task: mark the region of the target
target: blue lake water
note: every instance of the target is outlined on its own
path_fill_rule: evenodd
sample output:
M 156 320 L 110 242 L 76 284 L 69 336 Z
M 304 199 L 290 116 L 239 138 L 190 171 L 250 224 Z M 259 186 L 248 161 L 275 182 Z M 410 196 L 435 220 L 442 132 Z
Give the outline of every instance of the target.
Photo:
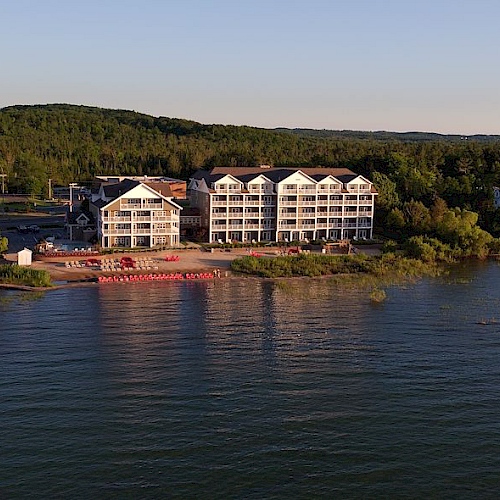
M 384 304 L 372 305 L 366 289 L 337 287 L 325 281 L 301 281 L 285 287 L 255 280 L 208 283 L 162 283 L 114 284 L 51 291 L 35 297 L 14 292 L 0 292 L 0 498 L 137 499 L 335 499 L 497 499 L 500 492 L 500 266 L 492 262 L 457 268 L 448 276 L 390 288 Z

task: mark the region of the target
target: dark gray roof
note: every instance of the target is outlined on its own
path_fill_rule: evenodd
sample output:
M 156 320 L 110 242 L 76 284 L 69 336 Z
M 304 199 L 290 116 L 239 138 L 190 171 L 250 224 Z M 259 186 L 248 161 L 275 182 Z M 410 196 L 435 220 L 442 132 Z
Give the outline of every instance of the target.
M 110 198 L 115 198 L 122 195 L 140 184 L 141 182 L 128 179 L 126 179 L 118 183 L 105 184 L 103 188 L 105 197 Z
M 98 199 L 97 201 L 91 202 L 92 204 L 93 205 L 100 209 L 101 208 L 105 206 L 111 202 L 107 201 L 106 201 L 102 199 Z
M 348 168 L 308 167 L 283 167 L 273 168 L 251 167 L 215 167 L 209 172 L 205 170 L 198 170 L 192 177 L 196 179 L 205 179 L 208 184 L 212 183 L 227 175 L 231 175 L 243 182 L 247 182 L 261 175 L 266 177 L 275 183 L 284 180 L 295 172 L 299 170 L 317 181 L 319 181 L 330 175 L 338 179 L 342 182 L 348 182 L 358 176 Z
M 70 212 L 67 215 L 67 220 L 69 224 L 77 224 L 77 220 L 82 214 L 86 216 L 88 220 L 88 225 L 94 224 L 94 217 L 92 213 L 86 210 L 78 210 L 80 211 Z

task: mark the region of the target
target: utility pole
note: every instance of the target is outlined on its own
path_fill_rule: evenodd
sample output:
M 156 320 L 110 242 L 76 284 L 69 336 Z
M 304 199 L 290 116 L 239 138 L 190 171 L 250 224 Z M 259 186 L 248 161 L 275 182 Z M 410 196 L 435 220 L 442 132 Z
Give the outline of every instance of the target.
M 52 188 L 51 184 L 52 180 L 50 177 L 48 180 L 48 199 L 51 200 L 52 200 Z
M 4 173 L 3 172 L 0 176 L 2 179 L 2 203 L 6 202 L 5 201 L 4 194 L 5 196 L 5 179 L 7 176 L 8 175 Z M 4 210 L 5 212 L 5 207 Z
M 73 193 L 72 188 L 78 185 L 76 184 L 78 183 L 71 183 L 69 184 L 70 194 L 70 213 L 74 212 L 73 211 Z

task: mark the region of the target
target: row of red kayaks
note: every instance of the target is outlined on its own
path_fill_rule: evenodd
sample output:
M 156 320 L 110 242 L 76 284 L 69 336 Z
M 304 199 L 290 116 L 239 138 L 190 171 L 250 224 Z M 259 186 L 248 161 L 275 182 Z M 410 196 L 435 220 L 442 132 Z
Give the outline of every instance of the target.
M 186 280 L 212 279 L 214 278 L 214 273 L 172 273 L 170 274 L 147 274 L 100 276 L 98 278 L 98 282 L 101 283 L 126 282 L 159 281 Z

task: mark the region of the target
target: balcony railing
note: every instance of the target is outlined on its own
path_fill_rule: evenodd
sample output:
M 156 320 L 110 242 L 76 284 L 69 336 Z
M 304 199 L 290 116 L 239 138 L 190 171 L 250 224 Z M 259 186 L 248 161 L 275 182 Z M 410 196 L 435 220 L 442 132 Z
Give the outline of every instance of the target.
M 280 201 L 280 205 L 283 206 L 295 206 L 297 205 L 297 201 Z
M 300 213 L 299 211 L 298 217 L 301 218 L 315 218 L 316 216 L 317 215 L 313 212 L 314 213 Z
M 282 218 L 295 218 L 297 217 L 297 213 L 295 212 L 280 212 L 279 217 Z
M 241 192 L 241 188 L 235 189 L 228 189 L 226 188 L 224 189 L 216 187 L 215 189 L 216 193 L 223 193 L 234 194 L 238 194 Z
M 227 229 L 227 225 L 223 224 L 219 225 L 212 225 L 212 231 L 225 230 Z
M 358 200 L 354 200 L 344 199 L 344 205 L 357 205 L 359 204 Z
M 105 235 L 130 235 L 131 231 L 131 229 L 103 229 L 102 232 Z
M 118 217 L 120 216 L 114 217 L 110 216 L 112 217 L 107 216 L 109 217 L 102 217 L 102 220 L 105 222 L 129 222 L 131 221 L 131 217 L 130 216 L 124 217 Z
M 239 230 L 243 229 L 243 225 L 241 224 L 229 224 L 228 227 L 229 229 L 236 230 L 241 229 Z
M 257 200 L 245 200 L 245 205 L 252 206 L 259 206 L 260 204 L 261 203 Z
M 212 205 L 215 206 L 226 206 L 228 202 L 226 200 L 224 201 L 212 201 Z
M 245 229 L 259 229 L 259 224 L 245 224 Z
M 154 216 L 152 217 L 152 221 L 166 222 L 177 221 L 179 220 L 179 216 L 177 215 L 173 215 L 171 216 Z
M 314 206 L 316 205 L 316 201 L 309 201 L 299 200 L 299 202 L 298 204 L 302 206 Z
M 326 223 L 317 223 L 316 226 L 316 228 L 320 228 L 319 229 L 323 228 L 327 228 L 328 226 L 328 224 Z
M 228 205 L 232 206 L 239 205 L 243 205 L 243 200 L 232 200 L 228 202 Z
M 123 209 L 140 209 L 141 207 L 141 203 L 137 204 L 123 203 L 124 202 L 120 203 L 120 208 Z

